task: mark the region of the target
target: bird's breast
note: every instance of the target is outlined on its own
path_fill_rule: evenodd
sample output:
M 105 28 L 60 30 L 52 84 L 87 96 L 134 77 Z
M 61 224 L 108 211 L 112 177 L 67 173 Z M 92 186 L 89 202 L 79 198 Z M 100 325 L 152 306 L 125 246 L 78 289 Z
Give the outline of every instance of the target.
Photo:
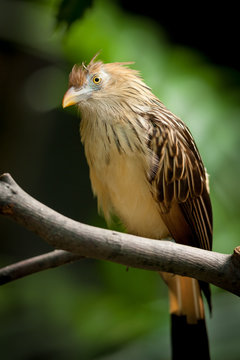
M 152 195 L 151 186 L 148 180 L 149 164 L 147 150 L 145 152 L 143 143 L 138 143 L 139 149 L 136 148 L 136 135 L 127 133 L 116 127 L 113 131 L 110 127 L 106 130 L 85 138 L 84 144 L 86 155 L 90 170 L 90 177 L 93 190 L 98 199 L 99 208 L 103 211 L 106 220 L 109 220 L 112 213 L 118 216 L 128 232 L 142 236 L 160 239 L 166 237 L 169 233 L 161 217 L 158 206 Z

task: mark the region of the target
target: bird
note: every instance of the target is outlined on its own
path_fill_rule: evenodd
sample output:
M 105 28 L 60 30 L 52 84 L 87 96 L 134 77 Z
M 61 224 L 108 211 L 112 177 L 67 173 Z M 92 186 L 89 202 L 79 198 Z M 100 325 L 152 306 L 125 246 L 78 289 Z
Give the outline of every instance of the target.
M 80 114 L 80 134 L 89 168 L 89 173 L 93 193 L 97 197 L 98 209 L 110 225 L 113 215 L 119 219 L 128 233 L 156 240 L 169 239 L 177 243 L 212 250 L 212 210 L 209 186 L 209 177 L 192 134 L 186 124 L 163 104 L 144 81 L 140 72 L 132 67 L 133 62 L 118 62 L 106 63 L 97 59 L 99 52 L 88 63 L 74 64 L 69 76 L 69 86 L 63 98 L 62 104 L 63 108 L 76 104 Z M 211 314 L 211 293 L 209 284 L 192 278 L 162 272 L 161 276 L 169 288 L 169 307 L 171 322 L 171 347 L 172 359 L 210 359 L 210 354 L 203 299 L 204 294 Z

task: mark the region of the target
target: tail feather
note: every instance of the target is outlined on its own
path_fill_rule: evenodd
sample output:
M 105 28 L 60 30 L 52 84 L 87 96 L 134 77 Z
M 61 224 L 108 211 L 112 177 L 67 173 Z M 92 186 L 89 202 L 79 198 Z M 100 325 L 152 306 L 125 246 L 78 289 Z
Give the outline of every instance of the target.
M 186 316 L 179 316 L 171 313 L 171 331 L 172 353 L 172 360 L 201 360 L 210 360 L 209 347 L 206 327 L 204 319 L 199 319 L 196 324 L 189 324 L 186 319 Z
M 170 309 L 171 319 L 171 330 L 172 352 L 172 360 L 185 359 L 185 360 L 192 359 L 200 359 L 209 360 L 210 358 L 207 332 L 206 327 L 203 301 L 199 284 L 197 280 L 167 273 L 161 273 L 161 275 L 168 286 L 169 290 Z

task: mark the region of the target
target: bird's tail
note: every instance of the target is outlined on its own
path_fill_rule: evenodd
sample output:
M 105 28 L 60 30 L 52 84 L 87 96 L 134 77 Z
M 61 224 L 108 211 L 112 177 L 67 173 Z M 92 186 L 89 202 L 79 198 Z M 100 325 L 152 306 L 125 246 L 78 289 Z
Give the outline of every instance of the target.
M 172 359 L 173 360 L 177 360 L 181 359 L 188 360 L 195 360 L 199 359 L 206 360 L 210 360 L 208 340 L 206 327 L 203 301 L 199 284 L 197 280 L 192 278 L 184 277 L 167 273 L 161 273 L 161 275 L 168 286 L 169 291 L 171 322 Z

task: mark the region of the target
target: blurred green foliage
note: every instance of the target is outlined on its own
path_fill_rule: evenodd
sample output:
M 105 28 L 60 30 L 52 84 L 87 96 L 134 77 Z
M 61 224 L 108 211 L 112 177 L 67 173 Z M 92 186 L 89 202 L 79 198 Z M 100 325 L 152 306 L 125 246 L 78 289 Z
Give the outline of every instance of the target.
M 86 9 L 92 6 L 93 1 L 91 0 L 81 0 L 83 1 L 74 0 L 68 1 L 70 0 L 61 0 L 59 4 L 56 19 L 58 23 L 62 23 L 63 22 L 67 24 L 69 26 L 75 21 L 80 19 L 83 15 Z
M 1 172 L 9 171 L 23 188 L 38 199 L 62 213 L 83 222 L 100 226 L 107 226 L 97 213 L 88 178 L 88 170 L 78 134 L 78 119 L 74 110 L 61 110 L 61 99 L 67 88 L 68 74 L 73 64 L 89 61 L 96 52 L 101 50 L 100 58 L 105 61 L 134 61 L 136 69 L 140 70 L 145 81 L 168 107 L 185 121 L 193 133 L 209 173 L 214 216 L 214 251 L 231 252 L 238 243 L 240 207 L 240 194 L 238 190 L 238 180 L 240 175 L 239 152 L 240 110 L 239 101 L 240 89 L 239 74 L 229 69 L 216 68 L 197 52 L 169 42 L 162 28 L 150 19 L 124 12 L 118 2 L 103 0 L 85 2 L 69 1 L 0 1 L 0 35 L 2 48 L 1 99 L 0 148 Z M 170 359 L 170 353 L 167 290 L 157 274 L 134 269 L 127 270 L 118 264 L 85 260 L 75 264 L 34 275 L 0 288 L 0 315 L 1 321 L 0 340 L 1 354 L 3 359 L 97 359 L 106 360 L 129 359 Z M 239 358 L 239 341 L 240 305 L 237 298 L 218 289 L 213 288 L 213 317 L 208 321 L 212 358 L 233 360 Z M 0 261 L 2 265 L 46 251 L 50 248 L 38 238 L 5 219 L 0 219 L 1 231 L 1 250 Z

